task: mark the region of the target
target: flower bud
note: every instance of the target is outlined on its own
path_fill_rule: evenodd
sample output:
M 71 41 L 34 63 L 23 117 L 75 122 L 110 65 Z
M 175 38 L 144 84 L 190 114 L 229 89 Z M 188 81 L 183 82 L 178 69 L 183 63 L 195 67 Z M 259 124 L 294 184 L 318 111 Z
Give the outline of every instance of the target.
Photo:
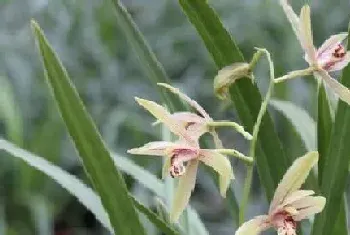
M 251 78 L 251 72 L 250 65 L 247 63 L 241 62 L 239 63 L 235 63 L 229 66 L 227 66 L 221 69 L 218 73 L 214 79 L 214 92 L 218 98 L 223 99 L 227 99 L 228 95 L 229 87 L 238 79 L 245 77 Z

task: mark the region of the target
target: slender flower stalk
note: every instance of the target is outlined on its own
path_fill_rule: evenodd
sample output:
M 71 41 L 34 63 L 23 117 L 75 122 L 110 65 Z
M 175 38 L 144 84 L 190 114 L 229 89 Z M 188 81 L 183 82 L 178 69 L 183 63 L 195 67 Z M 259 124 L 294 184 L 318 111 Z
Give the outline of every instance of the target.
M 298 222 L 314 214 L 321 212 L 325 206 L 326 200 L 323 196 L 313 196 L 315 191 L 309 190 L 300 190 L 301 185 L 304 183 L 309 173 L 318 160 L 318 152 L 310 152 L 302 157 L 298 158 L 286 172 L 276 190 L 267 215 L 258 216 L 253 219 L 246 222 L 236 231 L 235 235 L 257 235 L 266 230 L 272 227 L 278 232 L 278 235 L 296 235 L 296 227 Z
M 260 54 L 265 54 L 267 58 L 269 63 L 270 79 L 269 86 L 264 100 L 261 105 L 257 118 L 256 122 L 253 128 L 253 134 L 249 152 L 249 156 L 254 160 L 255 158 L 256 146 L 261 123 L 264 116 L 266 112 L 268 104 L 273 92 L 275 75 L 274 74 L 274 66 L 269 52 L 265 49 L 257 48 L 257 49 Z M 244 185 L 242 202 L 239 209 L 239 224 L 242 224 L 245 218 L 245 213 L 246 207 L 249 201 L 251 187 L 253 175 L 253 165 L 247 166 L 247 171 L 245 180 Z
M 248 157 L 238 151 L 234 149 L 215 149 L 214 151 L 225 155 L 229 155 L 237 158 L 243 161 L 248 165 L 252 165 L 254 162 L 253 158 L 252 157 Z
M 349 104 L 350 104 L 350 90 L 331 77 L 328 72 L 342 70 L 350 61 L 350 52 L 345 49 L 342 43 L 347 37 L 347 33 L 342 33 L 333 35 L 322 44 L 317 50 L 313 44 L 313 39 L 310 14 L 310 9 L 308 5 L 303 6 L 301 10 L 300 17 L 297 16 L 290 5 L 289 5 L 287 0 L 280 0 L 281 5 L 286 15 L 292 26 L 293 30 L 297 37 L 305 53 L 304 58 L 311 68 L 304 70 L 305 74 L 301 70 L 299 75 L 297 71 L 291 73 L 285 77 L 279 78 L 276 83 L 280 82 L 299 76 L 307 75 L 312 72 L 313 75 L 318 79 L 323 81 L 338 95 L 340 99 Z
M 248 140 L 252 140 L 252 136 L 249 132 L 245 131 L 244 127 L 235 122 L 227 121 L 211 121 L 213 122 L 209 122 L 206 124 L 210 127 L 230 127 L 234 128 L 237 132 L 241 134 Z

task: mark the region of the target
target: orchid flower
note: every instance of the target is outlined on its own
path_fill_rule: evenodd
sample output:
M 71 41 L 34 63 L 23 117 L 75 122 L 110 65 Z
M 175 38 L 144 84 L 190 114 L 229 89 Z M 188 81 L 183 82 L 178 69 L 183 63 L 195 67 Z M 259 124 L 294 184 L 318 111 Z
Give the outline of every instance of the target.
M 128 153 L 134 154 L 145 155 L 164 156 L 166 159 L 163 169 L 163 178 L 166 174 L 170 174 L 173 177 L 179 177 L 179 181 L 171 211 L 170 218 L 172 222 L 176 222 L 188 203 L 191 193 L 194 188 L 195 184 L 198 165 L 201 162 L 213 168 L 221 177 L 223 183 L 220 186 L 221 195 L 225 196 L 228 187 L 230 182 L 234 177 L 230 162 L 226 157 L 214 150 L 204 149 L 200 149 L 198 144 L 196 145 L 190 145 L 185 141 L 180 140 L 174 143 L 162 141 L 155 142 L 151 142 L 141 147 L 128 150 Z
M 185 126 L 188 131 L 190 131 L 193 136 L 198 138 L 205 133 L 209 132 L 213 136 L 214 140 L 217 144 L 217 146 L 221 148 L 222 146 L 221 142 L 218 137 L 216 131 L 211 127 L 227 126 L 232 127 L 246 138 L 246 139 L 251 140 L 252 138 L 251 134 L 245 131 L 243 127 L 238 124 L 234 122 L 224 121 L 214 121 L 201 105 L 200 105 L 194 100 L 189 97 L 185 94 L 181 92 L 178 88 L 172 87 L 171 85 L 164 83 L 158 83 L 158 85 L 163 87 L 167 89 L 171 92 L 177 95 L 184 101 L 196 110 L 198 114 L 190 112 L 178 112 L 171 114 L 172 118 L 180 122 Z
M 348 35 L 344 33 L 333 35 L 323 43 L 319 49 L 316 49 L 313 44 L 313 40 L 309 6 L 305 5 L 301 10 L 300 17 L 297 16 L 290 5 L 288 4 L 287 0 L 279 0 L 285 13 L 292 26 L 293 30 L 297 37 L 305 53 L 305 59 L 310 65 L 310 72 L 313 72 L 314 76 L 325 82 L 339 97 L 341 99 L 350 105 L 350 90 L 331 77 L 328 72 L 340 70 L 344 68 L 350 61 L 350 52 L 345 49 L 342 43 Z
M 257 235 L 266 230 L 272 227 L 276 229 L 279 235 L 296 235 L 296 223 L 314 214 L 321 212 L 325 206 L 326 200 L 323 196 L 313 196 L 314 191 L 310 190 L 299 190 L 301 186 L 304 182 L 313 166 L 318 162 L 318 152 L 310 152 L 302 157 L 298 158 L 286 172 L 276 190 L 267 215 L 258 216 L 251 220 L 246 222 L 236 231 L 235 235 Z

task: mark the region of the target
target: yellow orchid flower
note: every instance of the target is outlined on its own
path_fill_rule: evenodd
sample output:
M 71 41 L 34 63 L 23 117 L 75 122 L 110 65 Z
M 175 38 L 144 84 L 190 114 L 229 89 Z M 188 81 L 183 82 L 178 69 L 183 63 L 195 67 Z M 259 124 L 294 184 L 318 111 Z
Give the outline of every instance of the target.
M 313 196 L 314 191 L 310 190 L 299 190 L 306 179 L 311 169 L 318 161 L 318 152 L 310 152 L 302 157 L 298 158 L 286 172 L 276 190 L 267 215 L 258 216 L 251 220 L 246 222 L 236 231 L 235 235 L 257 235 L 266 230 L 272 227 L 277 230 L 278 235 L 296 235 L 296 223 L 311 215 L 321 212 L 325 206 L 326 200 L 323 196 Z
M 176 222 L 188 203 L 190 198 L 191 193 L 194 188 L 197 174 L 198 163 L 201 162 L 211 167 L 220 175 L 223 180 L 220 186 L 220 191 L 222 196 L 225 196 L 228 187 L 231 181 L 234 177 L 230 162 L 227 157 L 214 150 L 206 149 L 200 149 L 198 145 L 190 145 L 185 141 L 171 142 L 160 141 L 156 142 L 151 142 L 141 147 L 128 150 L 128 153 L 142 155 L 146 155 L 163 156 L 167 158 L 163 168 L 163 178 L 166 174 L 170 174 L 173 177 L 179 177 L 179 182 L 174 199 L 170 216 L 171 222 Z
M 322 80 L 338 95 L 340 99 L 350 104 L 350 90 L 334 79 L 328 74 L 328 72 L 340 70 L 344 68 L 350 61 L 350 52 L 345 49 L 342 43 L 347 37 L 347 33 L 342 33 L 335 35 L 333 35 L 323 43 L 319 49 L 316 49 L 313 44 L 313 40 L 309 6 L 305 5 L 301 10 L 300 17 L 297 16 L 290 5 L 289 5 L 287 0 L 279 0 L 285 13 L 292 26 L 293 30 L 297 37 L 305 53 L 305 59 L 310 65 L 310 72 L 313 72 L 314 76 Z M 296 76 L 297 74 L 302 71 L 295 71 Z

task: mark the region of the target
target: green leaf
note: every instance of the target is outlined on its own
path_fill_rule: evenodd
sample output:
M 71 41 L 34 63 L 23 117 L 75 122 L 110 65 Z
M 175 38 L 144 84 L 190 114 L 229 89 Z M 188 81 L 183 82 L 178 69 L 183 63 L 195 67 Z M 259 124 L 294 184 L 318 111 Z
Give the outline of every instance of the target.
M 317 125 L 318 141 L 318 150 L 320 158 L 319 159 L 318 165 L 319 177 L 319 182 L 321 186 L 322 180 L 323 172 L 327 154 L 331 137 L 333 121 L 332 122 L 331 111 L 328 100 L 327 95 L 325 88 L 322 83 L 319 85 L 318 92 L 318 121 Z
M 38 44 L 45 70 L 45 76 L 59 109 L 61 115 L 67 127 L 69 133 L 82 160 L 85 170 L 89 177 L 95 189 L 100 196 L 103 204 L 108 214 L 115 233 L 120 234 L 139 234 L 141 235 L 145 233 L 132 202 L 129 197 L 125 183 L 120 173 L 115 167 L 111 158 L 90 116 L 87 112 L 74 86 L 70 80 L 66 71 L 53 50 L 47 41 L 42 31 L 37 23 L 32 20 L 32 28 Z
M 334 122 L 328 151 L 327 152 L 324 161 L 322 177 L 321 190 L 322 194 L 327 198 L 327 202 L 325 208 L 322 213 L 317 215 L 314 224 L 312 234 L 315 235 L 325 235 L 334 234 L 335 220 L 341 210 L 341 203 L 346 186 L 348 175 L 348 168 L 350 160 L 350 146 L 349 142 L 350 136 L 350 109 L 349 105 L 339 99 Z M 343 71 L 341 82 L 344 85 L 349 88 L 350 86 L 350 66 L 347 66 Z M 350 45 L 350 40 L 348 37 L 348 50 Z
M 117 19 L 117 23 L 122 30 L 128 42 L 131 46 L 137 56 L 141 66 L 146 75 L 149 79 L 154 87 L 158 90 L 163 100 L 167 105 L 171 111 L 175 111 L 174 102 L 174 96 L 168 93 L 163 89 L 156 84 L 159 83 L 169 83 L 170 80 L 161 64 L 157 59 L 155 55 L 135 23 L 126 9 L 123 5 L 120 0 L 111 0 L 114 6 L 115 11 L 115 15 Z
M 242 54 L 228 32 L 224 27 L 218 17 L 215 11 L 208 5 L 206 0 L 179 0 L 180 4 L 190 21 L 196 28 L 202 39 L 207 49 L 211 55 L 216 65 L 219 69 L 229 65 L 235 62 L 244 62 Z M 291 161 L 286 158 L 269 114 L 266 114 L 263 119 L 259 134 L 258 142 L 257 165 L 260 178 L 265 190 L 268 199 L 271 200 L 273 195 L 274 190 L 279 182 Z M 256 85 L 252 83 L 249 79 L 240 79 L 230 89 L 231 98 L 235 105 L 240 119 L 247 130 L 251 132 L 259 111 L 261 103 L 261 96 Z
M 46 160 L 16 146 L 11 143 L 4 140 L 0 140 L 0 150 L 4 150 L 9 153 L 14 157 L 21 159 L 31 166 L 48 176 L 59 184 L 75 197 L 88 209 L 93 213 L 98 221 L 113 234 L 113 229 L 110 223 L 108 215 L 102 205 L 100 197 L 90 188 L 74 176 L 59 167 L 54 165 Z M 163 221 L 154 213 L 130 195 L 132 201 L 137 209 L 141 212 L 166 235 L 177 235 L 180 234 Z
M 318 89 L 318 111 L 317 134 L 317 143 L 319 155 L 318 167 L 319 185 L 323 184 L 322 183 L 322 178 L 327 155 L 329 148 L 330 141 L 331 137 L 333 122 L 331 114 L 330 108 L 325 88 L 321 82 Z
M 291 123 L 299 134 L 304 143 L 307 150 L 310 151 L 316 151 L 316 123 L 305 110 L 288 101 L 275 100 L 271 100 L 270 105 L 283 114 Z
M 81 181 L 74 176 L 54 165 L 45 159 L 37 156 L 29 152 L 18 147 L 11 143 L 4 140 L 0 140 L 0 150 L 4 150 L 10 154 L 14 157 L 18 158 L 24 161 L 31 166 L 43 173 L 47 175 L 58 183 L 64 188 L 71 194 L 76 197 L 79 201 L 83 205 L 94 214 L 97 220 L 106 228 L 113 234 L 113 229 L 110 223 L 108 215 L 102 205 L 99 197 L 87 186 Z

